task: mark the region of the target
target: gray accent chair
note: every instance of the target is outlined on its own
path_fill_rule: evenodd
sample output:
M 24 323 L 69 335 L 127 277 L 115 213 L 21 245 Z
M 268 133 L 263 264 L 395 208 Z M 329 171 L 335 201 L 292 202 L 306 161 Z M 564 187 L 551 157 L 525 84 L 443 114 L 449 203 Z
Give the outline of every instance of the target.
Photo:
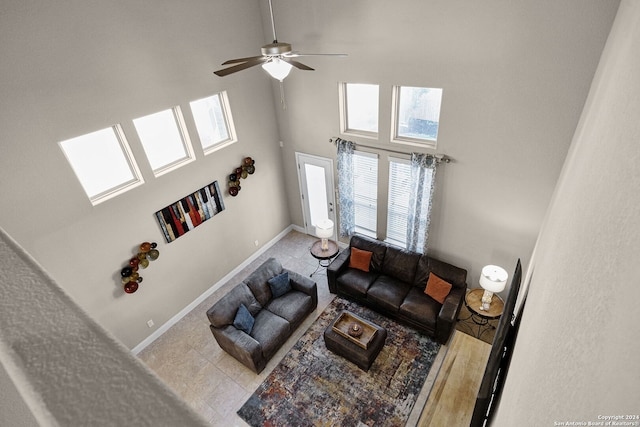
M 267 363 L 304 320 L 317 306 L 317 286 L 314 281 L 295 272 L 283 268 L 278 260 L 271 258 L 266 261 L 242 282 L 236 286 L 209 309 L 207 313 L 212 333 L 220 347 L 254 372 L 259 373 L 264 369 Z M 274 298 L 267 280 L 284 272 L 288 273 L 291 290 L 278 298 Z M 250 335 L 234 326 L 234 319 L 241 304 L 245 305 L 255 320 Z

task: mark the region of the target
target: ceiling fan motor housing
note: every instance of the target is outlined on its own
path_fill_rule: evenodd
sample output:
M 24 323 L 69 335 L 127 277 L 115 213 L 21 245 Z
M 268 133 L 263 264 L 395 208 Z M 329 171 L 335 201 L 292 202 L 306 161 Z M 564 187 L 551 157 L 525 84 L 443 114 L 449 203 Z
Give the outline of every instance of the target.
M 292 52 L 291 44 L 287 43 L 282 43 L 275 41 L 273 43 L 262 46 L 261 51 L 262 55 L 269 56 L 275 56 L 284 54 Z

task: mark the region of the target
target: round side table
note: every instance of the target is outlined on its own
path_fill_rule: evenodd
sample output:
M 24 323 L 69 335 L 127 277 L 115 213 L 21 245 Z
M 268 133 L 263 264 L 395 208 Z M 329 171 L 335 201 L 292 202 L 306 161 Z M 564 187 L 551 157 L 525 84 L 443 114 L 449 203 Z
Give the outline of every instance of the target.
M 466 293 L 464 302 L 471 315 L 470 319 L 478 326 L 478 333 L 475 338 L 479 338 L 488 330 L 496 328 L 488 323 L 491 320 L 499 319 L 503 313 L 504 307 L 504 302 L 498 295 L 493 294 L 490 306 L 488 310 L 482 310 L 482 297 L 485 291 L 481 288 L 475 288 Z M 461 320 L 468 320 L 468 318 Z
M 321 246 L 322 245 L 321 241 L 317 241 L 311 246 L 310 251 L 311 255 L 318 260 L 318 266 L 314 272 L 310 274 L 310 277 L 317 273 L 322 269 L 328 267 L 334 257 L 338 254 L 339 250 L 338 246 L 336 242 L 328 239 L 328 249 L 323 250 Z

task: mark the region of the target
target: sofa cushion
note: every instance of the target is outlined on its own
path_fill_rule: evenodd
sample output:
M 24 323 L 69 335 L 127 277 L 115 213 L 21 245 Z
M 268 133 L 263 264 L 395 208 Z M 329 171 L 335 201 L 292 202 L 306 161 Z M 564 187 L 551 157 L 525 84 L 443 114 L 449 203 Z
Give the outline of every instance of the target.
M 425 289 L 424 293 L 437 301 L 441 304 L 443 304 L 447 296 L 450 292 L 452 288 L 452 285 L 440 278 L 435 274 L 431 273 Z
M 392 312 L 397 312 L 403 301 L 411 288 L 410 284 L 399 280 L 390 276 L 382 275 L 371 285 L 367 293 L 367 299 L 381 307 Z
M 382 265 L 382 273 L 397 278 L 406 283 L 413 283 L 414 278 L 418 262 L 421 258 L 421 254 L 390 246 L 389 246 L 386 251 Z
M 293 325 L 298 325 L 305 318 L 307 314 L 313 310 L 313 302 L 312 297 L 302 292 L 296 291 L 291 291 L 280 297 L 274 299 L 264 308 L 285 319 Z
M 284 272 L 268 280 L 268 282 L 273 298 L 277 298 L 283 295 L 292 289 L 290 284 L 288 272 Z
M 355 269 L 347 269 L 343 274 L 338 277 L 336 281 L 341 291 L 348 294 L 359 297 L 365 297 L 370 286 L 377 279 L 378 274 L 370 272 L 365 272 Z
M 248 334 L 250 334 L 254 324 L 255 320 L 254 318 L 244 304 L 241 304 L 237 311 L 236 315 L 234 319 L 233 324 L 236 328 L 243 331 Z
M 254 339 L 260 343 L 263 356 L 267 359 L 271 358 L 284 343 L 290 335 L 290 325 L 288 321 L 281 317 L 267 310 L 261 310 L 255 318 L 254 326 L 251 335 Z
M 358 269 L 365 272 L 369 272 L 371 260 L 373 253 L 368 251 L 358 249 L 352 246 L 350 254 L 349 267 Z
M 215 327 L 220 328 L 228 325 L 232 325 L 236 315 L 237 311 L 242 303 L 254 317 L 262 308 L 247 285 L 242 282 L 233 288 L 207 311 L 207 316 L 211 324 Z
M 373 253 L 371 260 L 371 270 L 378 272 L 380 271 L 387 247 L 384 243 L 363 235 L 355 235 L 351 237 L 350 243 L 350 247 L 355 247 Z
M 271 290 L 268 283 L 268 280 L 282 273 L 283 269 L 281 263 L 274 258 L 270 258 L 266 261 L 247 277 L 244 281 L 251 290 L 258 302 L 263 306 L 267 304 L 272 297 Z
M 466 288 L 466 284 L 467 270 L 455 266 L 442 261 L 437 260 L 425 255 L 423 255 L 419 260 L 414 280 L 414 286 L 424 289 L 429 278 L 429 274 L 432 272 L 455 287 Z
M 399 314 L 407 317 L 421 324 L 426 325 L 435 331 L 437 318 L 442 306 L 442 305 L 427 295 L 420 289 L 416 287 L 412 287 L 400 307 Z

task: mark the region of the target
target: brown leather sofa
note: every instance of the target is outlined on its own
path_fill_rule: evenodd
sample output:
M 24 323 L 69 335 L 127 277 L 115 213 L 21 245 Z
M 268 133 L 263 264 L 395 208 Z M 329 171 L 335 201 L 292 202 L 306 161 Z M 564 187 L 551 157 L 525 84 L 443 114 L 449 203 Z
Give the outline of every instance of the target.
M 337 256 L 327 269 L 328 283 L 330 292 L 358 302 L 392 318 L 396 319 L 432 336 L 440 343 L 445 344 L 453 332 L 463 301 L 467 286 L 466 281 L 467 271 L 429 256 L 407 251 L 380 241 L 356 234 L 350 241 L 350 245 Z M 424 293 L 428 278 L 431 272 L 452 285 L 451 290 L 442 304 Z M 349 267 L 350 256 L 352 247 L 373 253 L 368 272 Z

